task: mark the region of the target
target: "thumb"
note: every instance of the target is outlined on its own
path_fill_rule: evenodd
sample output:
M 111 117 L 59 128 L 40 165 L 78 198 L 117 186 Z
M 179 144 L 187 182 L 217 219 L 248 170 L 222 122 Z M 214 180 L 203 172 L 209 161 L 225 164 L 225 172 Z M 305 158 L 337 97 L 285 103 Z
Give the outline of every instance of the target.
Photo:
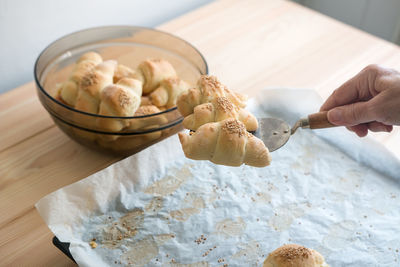
M 370 110 L 368 102 L 359 102 L 334 108 L 328 111 L 327 115 L 328 119 L 332 124 L 346 126 L 352 126 L 372 121 L 376 119 Z

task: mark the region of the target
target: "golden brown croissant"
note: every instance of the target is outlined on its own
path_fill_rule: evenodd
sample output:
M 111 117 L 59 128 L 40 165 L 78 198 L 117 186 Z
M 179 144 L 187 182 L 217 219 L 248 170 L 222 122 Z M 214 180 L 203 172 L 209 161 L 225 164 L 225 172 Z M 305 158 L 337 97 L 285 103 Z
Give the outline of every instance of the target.
M 214 98 L 219 97 L 225 97 L 229 99 L 235 106 L 242 108 L 246 106 L 247 97 L 241 94 L 232 92 L 222 84 L 221 84 L 215 76 L 202 75 L 199 79 L 197 83 L 197 87 L 190 89 L 186 92 L 181 94 L 178 98 L 177 102 L 177 106 L 180 113 L 185 117 L 193 112 L 194 108 L 198 105 L 211 102 Z
M 100 99 L 100 94 L 103 88 L 113 83 L 113 75 L 117 64 L 114 60 L 109 60 L 101 63 L 97 65 L 94 69 L 83 76 L 81 81 L 79 85 L 79 90 L 75 108 L 79 110 L 91 113 L 97 114 L 99 109 Z
M 244 164 L 256 167 L 263 167 L 269 165 L 271 160 L 269 152 L 267 148 L 261 140 L 246 131 L 244 124 L 237 120 L 233 119 L 229 119 L 219 122 L 205 124 L 200 127 L 191 135 L 179 133 L 179 137 L 185 156 L 191 159 L 198 160 L 209 160 L 214 163 L 230 166 L 239 166 Z
M 235 106 L 225 97 L 217 97 L 212 100 L 211 103 L 206 103 L 199 105 L 194 108 L 194 113 L 189 115 L 184 118 L 183 122 L 183 126 L 187 129 L 195 131 L 202 125 L 206 123 L 213 122 L 221 121 L 229 118 L 233 118 L 238 120 L 242 122 L 245 126 L 248 131 L 255 131 L 258 127 L 258 122 L 256 118 L 248 111 L 244 109 Z
M 76 101 L 78 93 L 78 86 L 84 76 L 90 71 L 97 65 L 102 62 L 102 57 L 97 53 L 93 52 L 89 52 L 82 55 L 79 59 L 74 67 L 70 76 L 66 82 L 61 85 L 60 94 L 60 99 L 65 103 L 71 106 L 75 106 Z
M 114 83 L 117 83 L 120 79 L 125 78 L 132 78 L 141 81 L 143 84 L 143 78 L 141 74 L 142 73 L 138 73 L 130 68 L 124 65 L 120 64 L 118 64 L 116 69 L 115 70 L 113 78 Z
M 116 83 L 121 79 L 126 77 L 127 78 L 134 78 L 135 71 L 128 67 L 124 65 L 120 64 L 118 64 L 115 70 L 113 78 L 113 82 Z
M 152 127 L 155 128 L 159 126 L 160 125 L 167 123 L 167 118 L 162 114 L 151 116 L 144 117 L 140 118 L 140 116 L 144 116 L 152 114 L 160 113 L 161 111 L 159 108 L 153 105 L 146 105 L 144 106 L 140 106 L 136 111 L 134 115 L 135 116 L 139 116 L 139 118 L 136 118 L 131 120 L 129 128 L 133 130 L 139 130 L 148 129 Z
M 100 95 L 101 102 L 98 114 L 107 116 L 130 117 L 134 115 L 140 104 L 141 94 L 141 82 L 137 80 L 129 78 L 122 78 L 115 84 L 109 85 L 103 89 Z M 97 121 L 98 127 L 103 130 L 115 132 L 120 131 L 128 125 L 128 120 L 124 119 L 120 120 L 107 118 L 99 118 Z
M 177 76 L 176 72 L 172 65 L 167 61 L 163 59 L 150 59 L 144 61 L 140 64 L 138 68 L 142 74 L 144 83 L 143 88 L 143 93 L 148 94 L 155 90 L 159 86 L 161 81 L 165 79 Z
M 152 129 L 160 128 L 158 127 L 167 123 L 167 118 L 162 114 L 147 117 L 139 118 L 132 119 L 129 128 L 133 130 L 140 131 L 149 131 Z M 152 105 L 148 105 L 144 106 L 140 106 L 136 111 L 135 116 L 144 116 L 152 114 L 159 113 L 160 111 L 156 106 Z M 161 131 L 156 131 L 143 134 L 137 136 L 141 136 L 143 140 L 151 141 L 157 139 L 161 137 L 162 133 Z
M 149 105 L 153 105 L 153 104 L 149 96 L 142 96 L 141 99 L 141 104 L 139 105 L 144 106 Z
M 150 94 L 151 99 L 153 104 L 159 107 L 164 106 L 167 108 L 170 108 L 176 105 L 177 97 L 183 92 L 189 89 L 190 85 L 184 81 L 176 77 L 174 78 L 168 78 L 161 81 L 160 86 Z

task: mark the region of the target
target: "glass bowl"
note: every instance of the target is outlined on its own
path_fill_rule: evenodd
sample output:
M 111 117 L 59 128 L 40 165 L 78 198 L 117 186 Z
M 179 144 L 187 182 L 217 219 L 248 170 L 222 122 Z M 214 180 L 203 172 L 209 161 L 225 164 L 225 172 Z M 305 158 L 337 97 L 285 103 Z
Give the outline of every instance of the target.
M 125 117 L 102 116 L 77 110 L 57 100 L 56 95 L 57 85 L 67 79 L 77 59 L 83 54 L 90 51 L 94 51 L 100 54 L 104 60 L 113 59 L 119 63 L 135 69 L 140 62 L 149 58 L 162 58 L 168 60 L 174 67 L 179 77 L 194 86 L 200 75 L 208 73 L 207 63 L 199 51 L 189 43 L 173 35 L 160 31 L 148 28 L 132 26 L 108 26 L 89 29 L 70 34 L 57 40 L 44 49 L 36 61 L 34 69 L 34 74 L 38 96 L 42 104 L 60 129 L 74 140 L 88 147 L 105 152 L 121 155 L 130 155 L 139 151 L 176 133 L 183 129 L 181 123 L 183 119 L 176 107 L 171 108 L 158 113 L 143 116 Z M 136 126 L 116 132 L 105 131 L 97 126 L 97 120 L 110 121 L 116 120 L 127 125 L 134 125 Z

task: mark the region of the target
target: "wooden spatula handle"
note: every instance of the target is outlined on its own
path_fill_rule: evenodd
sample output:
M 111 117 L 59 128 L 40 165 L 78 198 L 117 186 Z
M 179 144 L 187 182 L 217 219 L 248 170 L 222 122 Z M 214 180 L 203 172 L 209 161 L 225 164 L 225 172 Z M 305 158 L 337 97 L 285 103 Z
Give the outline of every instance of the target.
M 328 121 L 327 116 L 327 112 L 325 111 L 321 112 L 320 112 L 308 115 L 309 124 L 309 128 L 312 129 L 319 129 L 323 128 L 336 127 L 337 125 L 332 124 Z

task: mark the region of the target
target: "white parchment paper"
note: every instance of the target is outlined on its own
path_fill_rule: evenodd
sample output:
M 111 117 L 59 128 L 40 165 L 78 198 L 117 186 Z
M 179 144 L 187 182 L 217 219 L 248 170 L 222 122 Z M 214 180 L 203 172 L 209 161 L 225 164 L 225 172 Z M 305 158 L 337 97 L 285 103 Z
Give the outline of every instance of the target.
M 172 137 L 78 182 L 56 191 L 40 200 L 35 206 L 49 227 L 61 241 L 71 243 L 70 251 L 80 266 L 225 266 L 261 266 L 268 253 L 286 243 L 296 243 L 318 250 L 331 266 L 400 266 L 400 161 L 387 151 L 367 138 L 361 139 L 341 128 L 314 131 L 300 129 L 282 149 L 272 153 L 273 161 L 270 167 L 263 168 L 218 166 L 206 161 L 193 161 L 184 157 L 177 136 Z M 282 118 L 292 124 L 301 117 L 317 111 L 322 101 L 312 90 L 271 89 L 262 91 L 249 107 L 258 116 L 272 116 Z M 94 239 L 98 246 L 93 249 L 88 243 Z

